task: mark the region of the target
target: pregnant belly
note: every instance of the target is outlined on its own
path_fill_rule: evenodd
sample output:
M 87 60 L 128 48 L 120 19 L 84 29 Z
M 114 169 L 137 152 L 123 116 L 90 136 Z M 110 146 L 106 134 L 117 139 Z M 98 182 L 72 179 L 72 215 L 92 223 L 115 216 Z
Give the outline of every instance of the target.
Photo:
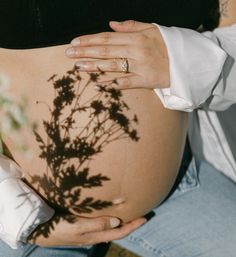
M 121 92 L 101 86 L 96 89 L 97 80 L 117 77 L 121 74 L 86 74 L 73 70 L 73 61 L 69 60 L 64 57 L 65 46 L 47 48 L 21 51 L 0 50 L 0 72 L 6 73 L 11 79 L 11 93 L 18 102 L 22 95 L 27 101 L 26 112 L 31 126 L 26 126 L 13 138 L 5 138 L 7 144 L 13 153 L 15 159 L 21 167 L 29 184 L 46 199 L 55 208 L 78 215 L 92 217 L 104 215 L 118 216 L 125 222 L 145 214 L 162 201 L 170 190 L 175 180 L 181 158 L 186 131 L 186 114 L 164 109 L 154 91 L 141 89 L 126 90 Z M 25 152 L 16 148 L 17 137 L 22 139 L 27 146 Z

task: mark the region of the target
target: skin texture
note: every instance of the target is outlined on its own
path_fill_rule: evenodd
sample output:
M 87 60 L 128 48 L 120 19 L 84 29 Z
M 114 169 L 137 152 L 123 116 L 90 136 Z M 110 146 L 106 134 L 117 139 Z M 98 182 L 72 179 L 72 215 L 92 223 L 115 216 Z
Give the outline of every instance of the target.
M 130 20 L 122 22 L 110 22 L 110 26 L 115 32 L 103 33 L 82 36 L 74 39 L 71 43 L 71 47 L 66 51 L 66 55 L 70 58 L 77 58 L 76 65 L 83 71 L 92 71 L 98 68 L 115 72 L 122 70 L 122 58 L 127 58 L 129 65 L 129 74 L 124 73 L 123 77 L 119 79 L 119 84 L 118 88 L 123 89 L 144 87 L 147 88 L 164 88 L 169 86 L 169 64 L 167 50 L 161 35 L 157 27 L 151 24 L 138 22 L 139 21 Z M 221 17 L 219 27 L 230 26 L 236 22 L 236 0 L 220 0 L 220 5 Z
M 101 187 L 90 189 L 83 189 L 83 199 L 88 196 L 114 203 L 111 207 L 87 213 L 74 213 L 71 209 L 67 215 L 80 216 L 86 217 L 70 224 L 64 220 L 58 223 L 48 239 L 41 237 L 37 238 L 36 243 L 42 245 L 81 245 L 116 239 L 123 237 L 144 223 L 144 219 L 135 219 L 147 213 L 164 199 L 174 183 L 182 153 L 186 130 L 186 115 L 182 113 L 166 110 L 162 106 L 158 98 L 152 90 L 135 89 L 123 91 L 123 98 L 130 108 L 126 115 L 136 114 L 139 121 L 137 128 L 140 139 L 138 142 L 133 142 L 129 139 L 123 139 L 110 144 L 91 161 L 90 170 L 92 176 L 100 172 L 111 179 Z M 27 112 L 31 122 L 38 122 L 38 131 L 42 136 L 43 132 L 42 120 L 50 120 L 50 113 L 47 104 L 51 105 L 56 93 L 47 81 L 54 73 L 62 75 L 73 66 L 74 61 L 64 56 L 64 51 L 69 46 L 59 46 L 57 47 L 19 51 L 0 49 L 1 65 L 0 70 L 11 78 L 12 94 L 17 102 L 22 94 L 28 99 L 28 105 Z M 6 143 L 12 151 L 16 160 L 25 172 L 25 178 L 43 197 L 48 198 L 43 189 L 46 185 L 42 184 L 40 189 L 32 183 L 31 176 L 37 175 L 42 177 L 46 170 L 46 164 L 44 160 L 38 157 L 40 153 L 39 146 L 30 130 L 26 127 L 22 135 L 30 150 L 30 159 L 22 153 L 15 151 L 14 143 L 6 138 Z M 106 217 L 94 220 L 88 218 L 98 216 L 118 216 L 124 223 L 135 220 L 115 230 L 109 230 L 109 224 Z M 84 100 L 88 99 L 97 92 L 93 85 L 88 90 Z M 79 124 L 83 125 L 88 118 L 80 117 Z M 109 81 L 114 77 L 113 73 L 104 78 Z M 69 237 L 65 237 L 66 231 L 70 234 L 72 228 L 73 234 Z M 87 76 L 84 72 L 83 78 L 85 81 Z M 83 227 L 82 231 L 73 229 Z M 116 77 L 124 75 L 116 73 Z M 87 234 L 85 228 L 89 228 Z
M 228 26 L 233 25 L 236 21 L 236 1 L 234 0 L 220 0 L 220 10 L 221 14 L 220 27 Z
M 117 228 L 113 228 L 110 223 L 110 218 L 106 217 L 93 218 L 75 217 L 71 215 L 73 219 L 75 219 L 73 223 L 67 221 L 66 217 L 62 217 L 61 221 L 55 225 L 54 230 L 53 229 L 48 237 L 40 236 L 35 240 L 29 238 L 29 243 L 37 244 L 43 247 L 60 246 L 77 246 L 92 245 L 113 240 L 121 239 L 133 231 L 137 229 L 146 222 L 145 218 L 140 218 L 126 224 Z
M 220 0 L 220 10 L 221 16 L 226 17 L 228 17 L 228 6 L 230 1 L 228 0 Z
M 122 89 L 133 88 L 142 88 L 145 84 L 145 88 L 168 87 L 169 85 L 169 67 L 167 51 L 163 40 L 158 28 L 154 25 L 131 20 L 123 22 L 110 22 L 110 26 L 115 32 L 109 32 L 83 36 L 73 40 L 71 43 L 74 46 L 66 51 L 67 56 L 71 58 L 77 58 L 80 60 L 75 63 L 83 71 L 93 71 L 99 68 L 105 71 L 110 71 L 117 72 L 122 71 L 122 58 L 127 58 L 129 65 L 129 73 L 124 75 L 118 80 L 119 84 L 118 88 Z M 81 58 L 90 58 L 85 61 L 81 60 Z

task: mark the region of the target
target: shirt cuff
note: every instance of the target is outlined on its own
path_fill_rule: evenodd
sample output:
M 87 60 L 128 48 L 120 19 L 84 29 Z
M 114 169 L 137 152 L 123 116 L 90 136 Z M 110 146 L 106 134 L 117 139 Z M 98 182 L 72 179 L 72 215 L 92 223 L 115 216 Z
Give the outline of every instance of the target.
M 155 92 L 160 99 L 164 107 L 168 109 L 189 112 L 193 111 L 194 107 L 192 102 L 177 96 L 171 94 L 171 90 L 170 88 L 167 88 L 163 89 L 154 89 Z
M 27 242 L 27 238 L 36 228 L 39 224 L 47 222 L 54 214 L 54 210 L 47 205 L 36 193 L 21 180 L 22 174 L 19 167 L 11 160 L 3 156 L 0 156 L 0 203 L 0 239 L 10 246 L 11 248 L 15 249 L 19 248 L 22 244 Z
M 211 95 L 213 89 L 221 73 L 225 61 L 227 57 L 227 55 L 220 47 L 217 43 L 216 38 L 211 39 L 195 31 L 188 29 L 173 27 L 166 27 L 155 24 L 159 29 L 167 48 L 169 60 L 170 82 L 170 88 L 160 89 L 155 89 L 155 91 L 166 108 L 190 112 L 202 105 Z
M 12 160 L 1 154 L 0 155 L 0 183 L 6 179 L 11 178 L 9 177 L 14 177 L 19 179 L 22 178 L 23 175 L 19 166 Z

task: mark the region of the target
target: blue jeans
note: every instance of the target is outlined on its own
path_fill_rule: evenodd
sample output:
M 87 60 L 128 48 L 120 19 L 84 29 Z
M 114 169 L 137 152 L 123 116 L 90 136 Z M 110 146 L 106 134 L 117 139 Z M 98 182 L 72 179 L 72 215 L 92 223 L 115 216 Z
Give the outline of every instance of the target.
M 122 246 L 144 257 L 195 257 L 199 256 L 204 257 L 236 257 L 236 189 L 235 184 L 208 164 L 204 163 L 200 163 L 198 174 L 193 162 L 186 175 L 183 179 L 177 190 L 173 193 L 171 197 L 160 206 L 154 210 L 155 216 L 142 227 L 125 238 L 115 242 Z M 20 250 L 12 250 L 2 243 L 0 243 L 0 257 L 88 257 L 92 250 L 88 250 L 79 248 L 42 248 L 34 246 L 27 246 Z
M 199 175 L 196 171 L 196 167 L 192 163 L 180 186 L 170 198 L 160 206 L 154 210 L 155 216 L 149 222 L 126 238 L 117 242 L 124 247 L 145 257 L 236 257 L 236 185 L 231 181 L 208 164 L 204 163 L 200 163 L 199 168 Z M 200 183 L 198 183 L 198 174 Z

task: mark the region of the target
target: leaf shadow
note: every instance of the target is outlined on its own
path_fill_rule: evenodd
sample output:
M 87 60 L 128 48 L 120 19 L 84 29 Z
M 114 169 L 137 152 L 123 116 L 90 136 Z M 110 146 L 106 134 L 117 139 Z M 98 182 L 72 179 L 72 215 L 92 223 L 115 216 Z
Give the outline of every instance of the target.
M 34 130 L 35 138 L 38 143 L 40 150 L 40 157 L 46 161 L 47 167 L 47 171 L 41 176 L 35 175 L 31 177 L 31 182 L 46 199 L 49 204 L 56 210 L 56 213 L 75 213 L 79 215 L 85 213 L 91 213 L 96 210 L 100 210 L 112 206 L 112 202 L 91 197 L 81 198 L 82 189 L 92 189 L 98 187 L 102 187 L 110 178 L 99 173 L 95 175 L 90 175 L 91 168 L 90 165 L 96 155 L 100 154 L 107 145 L 119 140 L 128 138 L 133 141 L 137 142 L 139 138 L 137 130 L 138 119 L 134 113 L 130 119 L 126 114 L 130 109 L 123 99 L 121 91 L 114 88 L 103 85 L 99 85 L 98 81 L 99 77 L 105 74 L 102 70 L 96 73 L 89 73 L 89 77 L 88 81 L 82 81 L 79 70 L 74 68 L 61 77 L 59 77 L 55 74 L 48 80 L 49 86 L 53 86 L 55 94 L 51 108 L 48 108 L 50 113 L 50 119 L 42 121 L 43 129 L 46 136 L 41 135 L 36 129 Z M 40 225 L 30 238 L 35 241 L 38 236 L 48 237 L 50 233 L 60 221 L 62 217 L 57 215 L 47 223 Z M 83 96 L 89 88 L 90 84 L 96 82 L 98 90 L 89 100 L 83 101 Z M 78 122 L 80 116 L 86 114 L 88 118 L 87 123 L 80 128 Z M 70 215 L 65 216 L 68 222 L 74 222 Z

